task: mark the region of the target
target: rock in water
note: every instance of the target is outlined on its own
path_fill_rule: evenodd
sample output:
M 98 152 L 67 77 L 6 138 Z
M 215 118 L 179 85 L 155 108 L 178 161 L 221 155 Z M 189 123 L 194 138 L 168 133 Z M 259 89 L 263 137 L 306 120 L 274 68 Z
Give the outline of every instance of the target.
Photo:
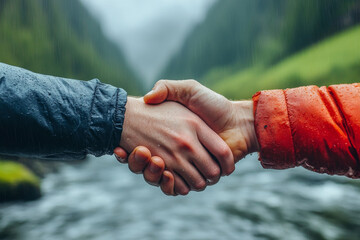
M 28 201 L 35 200 L 41 197 L 40 179 L 32 173 L 29 169 L 22 165 L 22 164 L 10 161 L 0 161 L 0 202 L 17 201 Z

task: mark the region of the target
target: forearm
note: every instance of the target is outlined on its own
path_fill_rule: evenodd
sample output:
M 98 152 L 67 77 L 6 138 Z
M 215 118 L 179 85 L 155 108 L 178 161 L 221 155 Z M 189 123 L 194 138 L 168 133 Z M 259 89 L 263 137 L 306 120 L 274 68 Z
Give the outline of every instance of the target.
M 349 176 L 355 178 L 360 177 L 359 153 L 360 143 L 357 138 L 360 133 L 360 93 L 358 85 L 337 85 L 328 88 L 324 87 L 320 88 L 313 86 L 292 89 L 264 91 L 258 93 L 253 97 L 255 109 L 255 127 L 260 147 L 260 160 L 265 168 L 282 169 L 301 166 L 316 172 Z
M 126 101 L 126 94 L 123 90 L 101 83 L 97 80 L 87 81 L 78 81 L 33 73 L 29 71 L 0 63 L 0 154 L 4 155 L 47 158 L 83 158 L 87 154 L 92 154 L 97 156 L 111 153 L 120 140 Z

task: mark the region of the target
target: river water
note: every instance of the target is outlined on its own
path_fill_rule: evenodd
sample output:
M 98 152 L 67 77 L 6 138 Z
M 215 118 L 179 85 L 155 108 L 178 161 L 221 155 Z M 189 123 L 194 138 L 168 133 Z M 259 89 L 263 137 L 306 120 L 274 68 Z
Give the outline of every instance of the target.
M 223 179 L 217 184 L 200 193 L 192 193 L 185 197 L 168 197 L 163 195 L 159 189 L 147 185 L 140 176 L 131 174 L 125 165 L 118 164 L 113 157 L 91 158 L 82 164 L 64 165 L 59 172 L 47 175 L 42 184 L 44 197 L 38 201 L 0 205 L 0 239 L 27 240 L 102 239 L 180 240 L 203 239 L 284 239 L 288 240 L 329 239 L 360 240 L 360 181 L 339 177 L 331 177 L 312 173 L 300 168 L 283 171 L 265 170 L 261 168 L 256 155 L 252 155 L 237 164 L 236 173 Z

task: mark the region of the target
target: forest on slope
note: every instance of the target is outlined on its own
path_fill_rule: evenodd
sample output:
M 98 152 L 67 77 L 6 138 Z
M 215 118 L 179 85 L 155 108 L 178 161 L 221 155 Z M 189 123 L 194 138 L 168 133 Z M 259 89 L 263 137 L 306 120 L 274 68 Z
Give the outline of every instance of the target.
M 125 89 L 132 94 L 139 94 L 141 90 L 140 84 L 135 75 L 129 68 L 121 51 L 110 41 L 105 37 L 98 23 L 78 0 L 39 0 L 35 1 L 19 0 L 0 0 L 0 62 L 18 66 L 40 73 L 84 80 L 89 80 L 93 78 L 98 78 L 102 81 Z
M 207 79 L 213 78 L 214 83 L 211 87 L 216 91 L 232 99 L 249 98 L 257 91 L 266 89 L 283 88 L 290 88 L 300 86 L 313 85 L 324 86 L 334 84 L 360 82 L 360 26 L 356 26 L 339 33 L 288 57 L 281 61 L 271 66 L 257 66 L 236 72 L 233 74 L 221 76 L 221 81 L 215 81 L 216 74 L 208 74 Z
M 143 90 L 139 81 L 128 65 L 122 53 L 117 46 L 105 37 L 98 23 L 78 0 L 38 0 L 34 1 L 22 0 L 0 0 L 0 62 L 25 68 L 39 73 L 83 80 L 97 78 L 106 83 L 123 88 L 130 94 L 140 94 Z M 41 196 L 40 180 L 34 173 L 41 176 L 48 171 L 52 171 L 57 166 L 52 163 L 41 163 L 35 160 L 18 159 L 19 163 L 0 158 L 0 202 L 14 200 L 32 200 Z M 27 168 L 22 165 L 23 162 Z
M 196 78 L 211 87 L 217 85 L 216 89 L 228 93 L 225 79 L 233 78 L 231 87 L 237 86 L 233 76 L 253 72 L 262 73 L 309 47 L 356 25 L 360 22 L 360 0 L 341 1 L 333 0 L 320 0 L 316 1 L 308 0 L 297 1 L 275 0 L 247 0 L 241 1 L 223 0 L 216 2 L 209 12 L 206 19 L 192 31 L 182 47 L 169 63 L 159 78 L 178 79 Z M 294 87 L 304 83 L 291 79 L 291 85 L 285 82 L 263 85 L 269 88 Z M 348 46 L 338 44 L 336 47 L 340 52 L 343 47 L 360 55 L 359 47 L 355 44 Z M 263 89 L 259 84 L 255 87 L 258 75 L 254 76 L 245 83 L 253 90 Z M 249 97 L 248 94 L 237 94 L 232 93 L 230 97 Z M 301 64 L 313 64 L 309 61 Z M 360 36 L 355 35 L 355 37 L 360 41 Z M 309 80 L 307 84 L 313 84 Z

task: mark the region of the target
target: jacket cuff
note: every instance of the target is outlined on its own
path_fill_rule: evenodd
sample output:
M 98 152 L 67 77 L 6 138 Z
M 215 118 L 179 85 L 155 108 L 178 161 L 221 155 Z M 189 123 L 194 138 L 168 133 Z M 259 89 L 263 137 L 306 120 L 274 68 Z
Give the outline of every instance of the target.
M 360 153 L 360 83 L 355 83 L 352 84 L 333 85 L 329 87 L 329 91 L 335 100 L 339 109 L 344 118 L 344 124 L 346 125 L 346 129 L 351 145 L 356 153 L 353 154 L 357 157 L 358 165 L 360 168 L 360 163 L 359 159 Z M 359 175 L 360 177 L 360 170 Z
M 90 114 L 87 149 L 87 152 L 96 156 L 108 155 L 112 155 L 115 148 L 119 145 L 124 122 L 125 108 L 127 100 L 127 93 L 122 89 L 114 87 L 110 85 L 101 83 L 97 79 L 97 84 L 94 92 Z
M 114 111 L 112 125 L 113 123 L 113 134 L 112 134 L 110 143 L 106 154 L 112 155 L 115 148 L 119 146 L 120 143 L 123 126 L 125 115 L 126 108 L 125 108 L 127 101 L 127 92 L 122 89 L 118 88 L 117 91 L 116 101 Z
M 284 91 L 282 90 L 272 90 L 268 91 L 262 91 L 257 93 L 253 96 L 254 108 L 255 129 L 260 148 L 259 160 L 264 168 L 277 169 L 283 169 L 295 167 L 295 156 L 292 136 Z

